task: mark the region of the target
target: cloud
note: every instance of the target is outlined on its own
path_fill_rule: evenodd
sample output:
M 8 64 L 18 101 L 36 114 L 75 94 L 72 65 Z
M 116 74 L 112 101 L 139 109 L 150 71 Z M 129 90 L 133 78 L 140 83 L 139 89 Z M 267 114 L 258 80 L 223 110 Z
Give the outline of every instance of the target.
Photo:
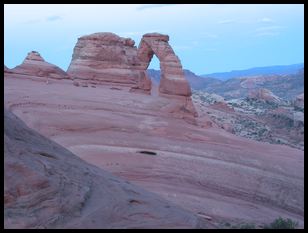
M 226 24 L 233 23 L 236 21 L 232 19 L 223 19 L 225 20 L 221 20 L 216 23 L 221 24 Z
M 272 31 L 284 28 L 283 26 L 267 26 L 265 27 L 260 27 L 255 30 L 257 32 L 263 32 L 268 31 L 266 32 L 271 31 Z
M 256 29 L 254 33 L 256 33 L 253 35 L 258 37 L 263 36 L 261 37 L 265 36 L 275 36 L 280 34 L 280 29 L 282 29 L 285 27 L 281 26 L 268 26 L 264 27 L 260 27 Z
M 143 10 L 151 8 L 163 7 L 175 5 L 179 5 L 177 4 L 145 4 L 136 8 L 138 10 Z
M 47 17 L 46 20 L 47 21 L 51 22 L 49 21 L 55 21 L 60 20 L 63 18 L 61 16 L 57 15 L 54 15 Z
M 272 23 L 273 21 L 273 19 L 266 17 L 264 17 L 260 19 L 259 22 L 264 23 Z
M 51 22 L 59 20 L 62 20 L 62 17 L 58 15 L 52 15 L 48 17 L 44 19 L 45 18 L 41 18 L 31 19 L 27 21 L 25 21 L 25 24 L 34 24 L 42 22 Z

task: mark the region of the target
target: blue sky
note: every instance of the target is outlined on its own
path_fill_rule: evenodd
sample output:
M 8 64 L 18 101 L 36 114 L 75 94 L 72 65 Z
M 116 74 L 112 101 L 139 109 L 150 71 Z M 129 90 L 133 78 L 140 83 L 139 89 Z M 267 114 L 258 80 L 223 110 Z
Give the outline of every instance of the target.
M 4 4 L 4 62 L 10 69 L 21 63 L 29 51 L 35 50 L 39 52 L 45 60 L 67 70 L 69 65 L 75 44 L 80 36 L 97 32 L 113 32 L 123 37 L 129 37 L 135 40 L 137 47 L 143 34 L 150 32 L 159 32 L 170 36 L 169 42 L 180 59 L 184 68 L 189 69 L 197 74 L 203 74 L 215 72 L 220 72 L 264 66 L 277 65 L 286 65 L 304 62 L 304 4 L 298 4 L 200 4 L 116 4 L 86 5 L 28 4 L 24 5 L 20 4 Z M 159 69 L 159 63 L 157 59 L 153 59 L 149 68 Z

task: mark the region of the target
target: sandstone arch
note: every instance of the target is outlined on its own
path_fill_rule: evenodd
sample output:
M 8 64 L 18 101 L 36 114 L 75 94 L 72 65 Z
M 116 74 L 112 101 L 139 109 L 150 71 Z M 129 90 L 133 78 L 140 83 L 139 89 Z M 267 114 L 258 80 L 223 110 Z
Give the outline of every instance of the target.
M 140 62 L 140 68 L 145 72 L 148 67 L 151 60 L 154 54 L 157 56 L 160 62 L 161 75 L 161 79 L 159 87 L 159 91 L 164 94 L 186 96 L 191 96 L 191 90 L 189 84 L 185 78 L 181 63 L 179 59 L 175 54 L 168 42 L 170 36 L 157 33 L 149 33 L 144 35 L 139 45 L 137 55 Z

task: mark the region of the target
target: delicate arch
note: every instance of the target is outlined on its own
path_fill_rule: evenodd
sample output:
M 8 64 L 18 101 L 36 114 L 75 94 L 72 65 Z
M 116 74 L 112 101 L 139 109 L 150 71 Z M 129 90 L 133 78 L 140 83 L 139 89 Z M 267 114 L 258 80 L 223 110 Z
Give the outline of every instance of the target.
M 137 54 L 140 62 L 140 68 L 145 72 L 148 67 L 151 60 L 154 54 L 157 56 L 160 62 L 161 75 L 161 79 L 160 83 L 159 88 L 160 93 L 173 95 L 190 96 L 191 94 L 191 90 L 189 84 L 185 78 L 181 63 L 179 59 L 175 54 L 168 42 L 169 36 L 156 33 L 150 33 L 144 35 L 139 45 Z

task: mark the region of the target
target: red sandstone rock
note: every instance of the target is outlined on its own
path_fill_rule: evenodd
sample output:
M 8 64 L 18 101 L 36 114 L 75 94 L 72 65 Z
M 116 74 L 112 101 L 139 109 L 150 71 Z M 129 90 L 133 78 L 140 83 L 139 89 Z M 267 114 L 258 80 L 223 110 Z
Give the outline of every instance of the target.
M 67 72 L 74 78 L 93 81 L 97 84 L 116 83 L 120 85 L 126 85 L 130 87 L 139 88 L 149 92 L 151 88 L 151 83 L 145 74 L 143 70 L 140 70 L 137 57 L 137 48 L 133 46 L 135 42 L 129 38 L 123 38 L 111 33 L 96 33 L 86 36 L 80 37 L 75 47 L 71 62 Z
M 205 222 L 195 215 L 174 205 L 155 195 L 112 175 L 107 172 L 85 162 L 61 146 L 30 129 L 19 119 L 5 109 L 4 114 L 5 119 L 4 142 L 4 228 L 11 228 L 189 228 L 206 227 Z
M 259 88 L 261 89 L 250 91 L 248 94 L 249 98 L 251 98 L 266 101 L 277 103 L 281 102 L 281 99 L 277 96 L 273 94 L 270 90 L 263 88 Z
M 75 81 L 73 81 L 73 85 L 78 87 L 80 85 L 79 82 Z
M 172 95 L 191 96 L 191 90 L 188 82 L 185 78 L 181 63 L 179 59 L 175 54 L 168 42 L 169 36 L 156 33 L 148 33 L 143 36 L 138 49 L 138 57 L 144 70 L 146 70 L 154 54 L 157 56 L 160 61 L 161 73 L 161 79 L 159 89 L 160 93 Z
M 65 71 L 54 65 L 47 62 L 42 58 L 38 52 L 34 51 L 33 51 L 29 53 L 28 53 L 27 57 L 24 60 L 22 64 L 12 69 L 11 68 L 11 73 L 27 76 L 34 77 L 38 77 L 56 79 L 69 79 L 69 77 L 66 73 Z
M 304 152 L 284 145 L 274 145 L 251 140 L 228 133 L 215 125 L 203 129 L 198 125 L 188 124 L 172 110 L 185 103 L 185 96 L 141 95 L 128 92 L 129 88 L 124 87 L 119 90 L 110 90 L 109 86 L 98 85 L 97 88 L 77 88 L 68 82 L 56 83 L 50 86 L 29 79 L 11 78 L 4 77 L 4 104 L 25 121 L 27 125 L 59 143 L 81 158 L 114 174 L 141 186 L 194 213 L 201 212 L 212 218 L 211 222 L 216 224 L 218 220 L 249 222 L 268 223 L 280 216 L 298 221 L 302 229 L 304 222 Z M 119 192 L 115 191 L 108 194 L 98 192 L 97 199 L 91 203 L 97 207 L 105 195 L 113 201 Z M 111 216 L 122 213 L 123 206 L 118 204 Z M 154 151 L 157 155 L 142 154 L 137 151 Z M 137 220 L 148 212 L 140 212 L 134 216 Z M 120 216 L 134 218 L 127 212 Z M 86 218 L 88 224 L 92 224 L 90 219 Z M 41 143 L 36 140 L 36 145 Z M 96 182 L 94 187 L 99 187 Z M 66 177 L 66 173 L 60 173 Z
M 129 38 L 123 38 L 111 33 L 95 33 L 79 38 L 74 50 L 71 63 L 67 72 L 75 79 L 83 80 L 88 82 L 90 81 L 95 84 L 114 84 L 131 87 L 130 92 L 135 92 L 150 93 L 152 86 L 151 81 L 147 75 L 146 71 L 154 54 L 159 58 L 161 66 L 162 76 L 159 88 L 159 92 L 166 97 L 171 96 L 182 96 L 184 101 L 171 109 L 174 113 L 178 108 L 178 114 L 182 114 L 182 118 L 196 116 L 196 112 L 190 98 L 191 94 L 190 86 L 185 78 L 180 61 L 169 44 L 168 45 L 169 36 L 156 33 L 150 33 L 143 36 L 138 48 L 134 47 L 134 41 Z
M 73 78 L 91 80 L 99 84 L 104 83 L 117 83 L 126 85 L 131 87 L 133 91 L 139 89 L 149 93 L 151 89 L 151 82 L 146 74 L 146 70 L 154 54 L 157 56 L 160 61 L 162 73 L 162 77 L 159 89 L 161 93 L 172 95 L 191 96 L 191 91 L 190 86 L 185 78 L 180 61 L 169 44 L 168 45 L 169 36 L 156 33 L 145 34 L 140 43 L 138 49 L 134 46 L 134 41 L 129 38 L 123 38 L 111 33 L 96 33 L 79 38 L 74 50 L 71 63 L 67 71 Z
M 4 65 L 4 73 L 9 72 L 11 70 L 9 68 Z
M 234 130 L 232 124 L 228 123 L 223 123 L 222 126 L 222 128 L 226 130 L 227 132 L 234 133 Z

